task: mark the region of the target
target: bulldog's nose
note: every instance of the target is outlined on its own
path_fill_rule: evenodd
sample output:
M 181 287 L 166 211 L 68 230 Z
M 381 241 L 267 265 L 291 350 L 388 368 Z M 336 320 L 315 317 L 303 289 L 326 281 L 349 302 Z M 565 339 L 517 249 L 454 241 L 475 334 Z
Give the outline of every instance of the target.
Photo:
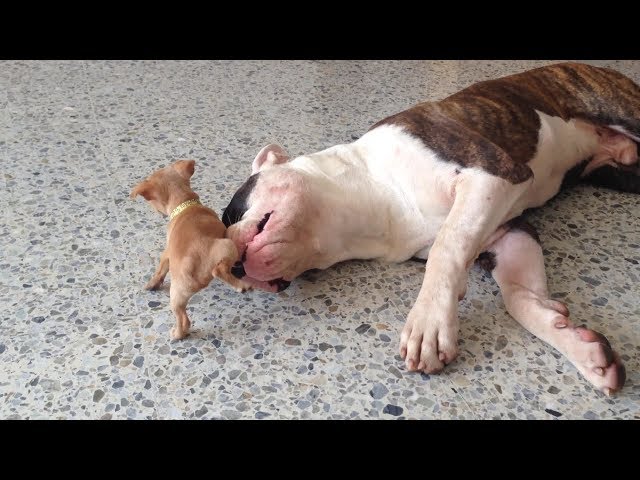
M 231 273 L 236 277 L 240 279 L 247 275 L 246 274 L 243 263 L 239 261 L 235 263 L 231 269 Z

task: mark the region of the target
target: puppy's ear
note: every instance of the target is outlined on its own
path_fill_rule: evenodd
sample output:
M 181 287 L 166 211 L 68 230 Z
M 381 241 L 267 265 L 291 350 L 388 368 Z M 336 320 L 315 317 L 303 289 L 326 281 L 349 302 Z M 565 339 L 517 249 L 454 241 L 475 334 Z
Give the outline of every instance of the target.
M 187 180 L 189 180 L 194 173 L 195 167 L 195 160 L 179 160 L 173 164 L 173 168 L 178 171 L 181 176 Z
M 269 167 L 289 161 L 289 155 L 283 148 L 275 144 L 269 144 L 260 151 L 255 158 L 252 164 L 252 175 L 265 168 Z
M 148 180 L 144 180 L 134 187 L 130 194 L 130 198 L 133 199 L 138 195 L 143 196 L 146 200 L 150 200 L 154 198 L 156 194 L 155 186 L 152 182 Z

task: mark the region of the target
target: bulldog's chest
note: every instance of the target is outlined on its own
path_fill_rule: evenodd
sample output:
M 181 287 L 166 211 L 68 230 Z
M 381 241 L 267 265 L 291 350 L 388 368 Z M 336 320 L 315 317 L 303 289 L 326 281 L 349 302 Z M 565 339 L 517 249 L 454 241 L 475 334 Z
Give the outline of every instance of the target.
M 381 201 L 389 205 L 385 212 L 388 216 L 387 248 L 381 259 L 390 262 L 403 261 L 430 247 L 453 204 L 455 179 L 460 173 L 462 167 L 442 159 L 416 139 L 396 127 L 390 126 L 383 126 L 369 132 L 357 142 L 365 148 L 368 174 L 377 184 L 382 186 L 383 194 Z

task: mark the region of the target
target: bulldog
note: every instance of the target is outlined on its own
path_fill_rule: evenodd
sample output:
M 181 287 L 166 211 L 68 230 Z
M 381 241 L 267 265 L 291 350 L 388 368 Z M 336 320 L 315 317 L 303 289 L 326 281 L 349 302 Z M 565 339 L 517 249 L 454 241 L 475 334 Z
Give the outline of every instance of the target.
M 609 396 L 622 388 L 627 374 L 619 356 L 602 333 L 573 323 L 566 305 L 549 297 L 540 242 L 535 229 L 522 218 L 523 211 L 540 206 L 556 195 L 569 178 L 637 194 L 640 190 L 637 143 L 640 139 L 640 87 L 617 71 L 576 63 L 562 63 L 479 83 L 437 102 L 426 102 L 379 121 L 356 141 L 292 159 L 282 147 L 272 144 L 265 146 L 253 160 L 251 175 L 235 194 L 221 217 L 242 258 L 231 271 L 239 278 L 255 286 L 274 292 L 284 290 L 295 277 L 308 269 L 324 269 L 347 259 L 377 259 L 388 262 L 401 262 L 412 258 L 427 259 L 422 286 L 401 333 L 399 351 L 409 371 L 439 372 L 456 358 L 459 325 L 456 305 L 465 295 L 469 269 L 475 261 L 491 273 L 500 288 L 508 313 L 526 329 L 562 353 L 589 382 Z

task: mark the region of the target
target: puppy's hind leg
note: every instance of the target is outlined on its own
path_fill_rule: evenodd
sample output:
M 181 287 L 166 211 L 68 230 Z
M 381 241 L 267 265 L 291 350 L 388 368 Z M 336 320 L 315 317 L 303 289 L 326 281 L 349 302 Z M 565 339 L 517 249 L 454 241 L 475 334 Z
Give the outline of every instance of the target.
M 218 278 L 233 287 L 239 292 L 244 292 L 252 289 L 251 285 L 235 277 L 231 272 L 231 267 L 235 264 L 239 257 L 236 246 L 232 240 L 226 238 L 217 240 L 212 248 L 213 263 L 214 265 L 212 272 L 213 278 Z
M 157 290 L 162 285 L 167 274 L 169 270 L 169 258 L 165 249 L 161 256 L 160 262 L 153 276 L 145 286 L 144 289 L 147 290 Z
M 171 308 L 176 318 L 176 324 L 170 333 L 172 338 L 177 340 L 182 339 L 188 334 L 191 324 L 186 311 L 187 303 L 194 293 L 187 289 L 174 279 L 171 284 L 170 295 L 170 300 Z

